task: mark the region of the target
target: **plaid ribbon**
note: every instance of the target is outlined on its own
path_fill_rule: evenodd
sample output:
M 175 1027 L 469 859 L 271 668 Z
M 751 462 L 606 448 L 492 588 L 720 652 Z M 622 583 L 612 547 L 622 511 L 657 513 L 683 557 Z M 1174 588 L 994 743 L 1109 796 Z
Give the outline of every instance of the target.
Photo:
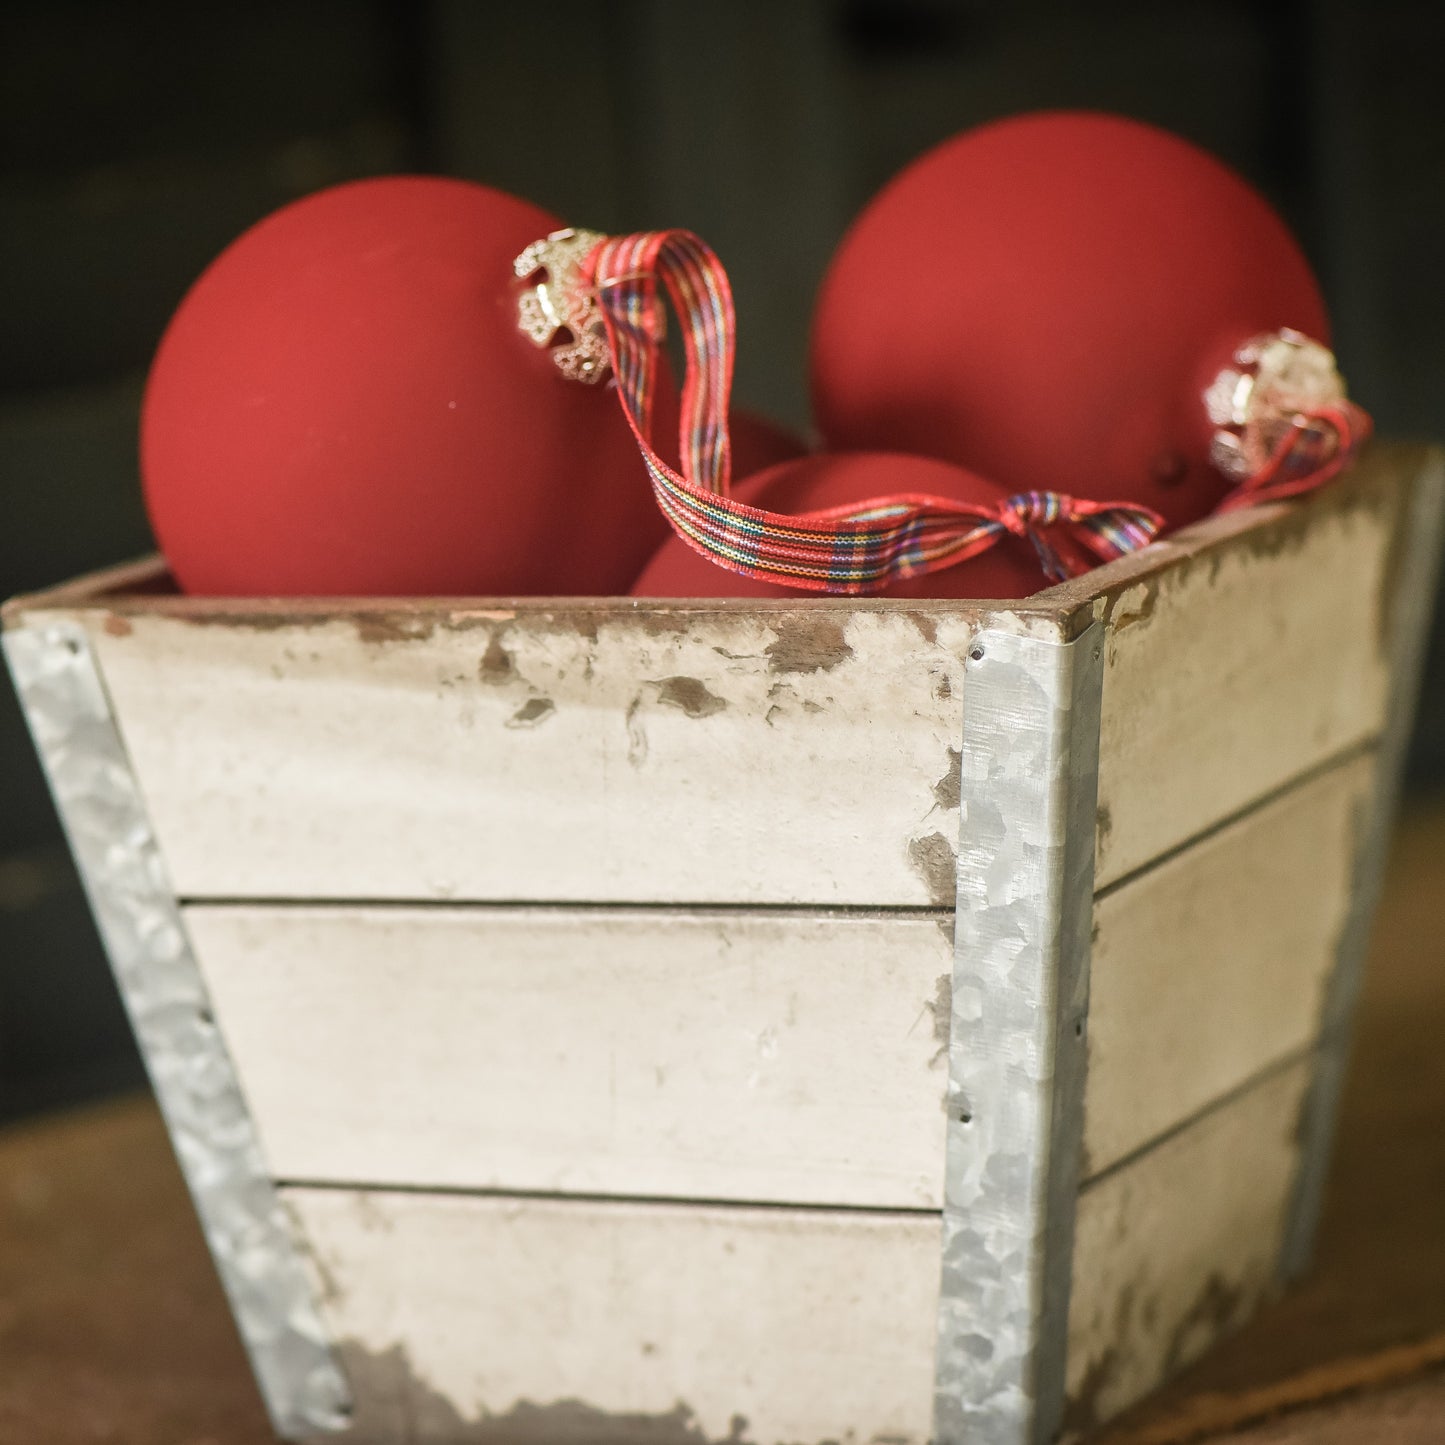
M 719 260 L 700 238 L 684 230 L 671 230 L 605 238 L 582 261 L 577 281 L 597 302 L 624 411 L 643 454 L 659 506 L 679 536 L 712 561 L 743 575 L 808 590 L 852 594 L 874 591 L 890 582 L 955 565 L 1012 535 L 1031 541 L 1048 578 L 1058 581 L 1147 544 L 1163 525 L 1159 515 L 1139 505 L 1078 499 L 1051 492 L 1027 492 L 986 507 L 920 493 L 898 494 L 794 516 L 748 506 L 729 496 L 730 456 L 727 419 L 734 360 L 734 311 L 729 283 Z M 659 281 L 682 322 L 686 369 L 681 401 L 680 440 L 681 473 L 667 465 L 652 446 L 652 414 L 664 321 Z
M 1301 495 L 1324 485 L 1350 464 L 1373 432 L 1371 416 L 1352 401 L 1343 399 L 1330 406 L 1319 407 L 1293 415 L 1291 426 L 1264 465 L 1229 494 L 1216 510 L 1220 512 Z

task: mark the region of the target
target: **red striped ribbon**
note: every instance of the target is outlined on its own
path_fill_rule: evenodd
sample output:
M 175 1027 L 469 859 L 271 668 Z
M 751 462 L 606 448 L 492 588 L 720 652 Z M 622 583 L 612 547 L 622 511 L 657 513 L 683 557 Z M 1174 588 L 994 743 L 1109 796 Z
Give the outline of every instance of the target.
M 567 314 L 600 320 L 624 412 L 642 452 L 659 506 L 679 537 L 718 565 L 750 577 L 807 590 L 848 594 L 874 592 L 891 581 L 952 567 L 1012 534 L 1033 543 L 1046 576 L 1057 582 L 1152 542 L 1164 523 L 1160 515 L 1136 503 L 1090 501 L 1055 492 L 1022 492 L 987 507 L 919 493 L 897 494 L 794 516 L 752 507 L 730 497 L 730 452 L 727 420 L 733 373 L 735 321 L 730 284 L 717 257 L 701 238 L 685 230 L 667 230 L 600 239 L 565 283 L 584 304 Z M 1294 415 L 1290 429 L 1262 467 L 1226 497 L 1219 511 L 1295 496 L 1324 485 L 1348 464 L 1372 431 L 1369 415 L 1348 400 Z M 685 370 L 680 419 L 680 471 L 669 466 L 652 445 L 652 414 L 666 320 L 660 286 L 683 323 Z M 537 263 L 538 245 L 519 259 L 519 274 Z
M 606 238 L 584 259 L 577 283 L 592 290 L 604 326 L 622 405 L 646 462 L 658 504 L 679 536 L 717 564 L 747 576 L 809 590 L 854 594 L 877 590 L 891 581 L 954 566 L 1012 534 L 1032 541 L 1047 575 L 1056 581 L 1094 566 L 1080 550 L 1103 562 L 1152 541 L 1163 522 L 1157 514 L 1134 504 L 1094 502 L 1051 492 L 1025 492 L 988 507 L 921 493 L 897 494 L 795 516 L 747 506 L 729 496 L 730 458 L 727 419 L 734 361 L 734 312 L 729 282 L 714 252 L 692 232 L 672 230 Z M 664 326 L 659 283 L 682 321 L 686 366 L 680 417 L 681 472 L 667 465 L 652 444 L 652 413 Z M 1051 528 L 1062 528 L 1066 539 L 1056 548 L 1047 534 Z
M 1304 494 L 1326 484 L 1350 464 L 1373 432 L 1373 422 L 1366 410 L 1344 398 L 1332 405 L 1314 408 L 1295 414 L 1288 430 L 1264 465 L 1226 497 L 1216 511 L 1223 512 Z

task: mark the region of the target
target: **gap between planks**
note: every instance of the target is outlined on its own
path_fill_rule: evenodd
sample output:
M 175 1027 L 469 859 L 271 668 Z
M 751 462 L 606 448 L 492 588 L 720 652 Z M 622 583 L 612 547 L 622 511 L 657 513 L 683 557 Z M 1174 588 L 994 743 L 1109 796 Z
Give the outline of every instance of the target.
M 771 1213 L 797 1213 L 821 1216 L 865 1216 L 888 1218 L 942 1217 L 937 1207 L 804 1202 L 784 1199 L 744 1200 L 691 1196 L 619 1194 L 583 1191 L 567 1192 L 370 1181 L 341 1181 L 288 1176 L 275 1179 L 276 1187 L 350 1194 L 382 1194 L 610 1205 L 703 1208 Z M 1078 1193 L 1082 1195 L 1132 1167 L 1157 1150 L 1226 1109 L 1256 1089 L 1312 1057 L 1319 1045 L 1314 1042 L 1268 1063 L 1240 1083 L 1080 1183 Z
M 182 908 L 226 909 L 259 906 L 278 909 L 410 909 L 436 911 L 496 911 L 525 909 L 552 912 L 581 911 L 608 913 L 682 914 L 706 918 L 750 914 L 784 917 L 867 919 L 871 918 L 947 922 L 955 916 L 952 908 L 919 905 L 851 904 L 811 905 L 791 902 L 687 903 L 640 900 L 597 900 L 461 899 L 393 897 L 303 897 L 260 895 L 183 895 L 176 900 Z M 1380 740 L 1376 734 L 1339 751 L 1160 853 L 1154 858 L 1100 888 L 1093 895 L 1096 902 L 1109 897 L 1257 813 L 1336 770 L 1376 751 Z
M 694 1208 L 743 1213 L 780 1214 L 804 1214 L 822 1217 L 843 1216 L 865 1216 L 882 1219 L 942 1218 L 938 1207 L 801 1202 L 786 1200 L 748 1200 L 668 1195 L 643 1195 L 590 1192 L 566 1192 L 387 1182 L 363 1182 L 285 1177 L 274 1180 L 277 1189 L 301 1189 L 326 1193 L 467 1198 L 465 1199 L 617 1206 L 654 1206 L 666 1208 Z
M 1079 1194 L 1090 1190 L 1135 1164 L 1143 1158 L 1231 1105 L 1255 1089 L 1307 1060 L 1320 1049 L 1320 1040 L 1316 1038 L 1266 1064 L 1183 1119 L 1176 1122 L 1080 1182 Z
M 1097 889 L 1094 895 L 1095 903 L 1113 895 L 1161 867 L 1298 790 L 1378 750 L 1380 735 L 1374 734 L 1350 745 L 1289 779 L 1243 806 L 1165 850 L 1153 858 Z

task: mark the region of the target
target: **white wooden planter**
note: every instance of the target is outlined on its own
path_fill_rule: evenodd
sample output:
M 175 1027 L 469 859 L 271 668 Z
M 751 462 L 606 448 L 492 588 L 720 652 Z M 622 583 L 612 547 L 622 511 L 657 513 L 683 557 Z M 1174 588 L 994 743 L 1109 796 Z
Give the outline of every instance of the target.
M 168 595 L 159 564 L 142 564 L 8 605 L 5 648 L 224 1281 L 279 1433 L 378 1441 L 918 1442 L 1023 1445 L 1081 1432 L 1127 1405 L 1241 1321 L 1307 1254 L 1433 582 L 1442 507 L 1442 468 L 1423 448 L 1380 447 L 1316 500 L 1216 519 L 1028 602 L 214 601 Z

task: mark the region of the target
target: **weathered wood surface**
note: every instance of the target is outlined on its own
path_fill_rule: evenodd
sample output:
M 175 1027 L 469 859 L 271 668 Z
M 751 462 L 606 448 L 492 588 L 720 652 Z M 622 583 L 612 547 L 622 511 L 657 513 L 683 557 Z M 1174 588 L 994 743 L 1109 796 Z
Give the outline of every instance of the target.
M 502 1421 L 558 1430 L 568 1418 L 645 1417 L 630 1425 L 695 1422 L 713 1439 L 725 1437 L 735 1414 L 747 1418 L 752 1439 L 815 1440 L 892 1436 L 921 1443 L 929 1433 L 939 1224 L 936 1214 L 734 1207 L 292 1187 L 283 1191 L 317 1264 L 328 1314 L 360 1396 L 364 1439 L 382 1439 L 410 1419 L 423 1439 L 481 1439 Z M 1273 1284 L 1275 1259 L 1297 1157 L 1294 1130 L 1308 1080 L 1307 1061 L 1284 1068 L 1086 1189 L 1080 1199 L 1070 1343 L 1070 1432 L 1116 1412 L 1247 1317 Z
M 282 1179 L 684 1198 L 938 1208 L 941 1185 L 952 928 L 947 918 L 527 909 L 285 908 L 253 906 L 188 908 L 186 920 L 272 1171 Z
M 1225 516 L 1194 531 L 1215 541 L 1199 550 L 1172 543 L 1184 554 L 1127 584 L 1111 582 L 1103 610 L 1109 623 L 1100 752 L 1096 887 L 1106 886 L 1285 783 L 1382 731 L 1389 693 L 1391 623 L 1399 578 L 1395 562 L 1417 484 L 1440 485 L 1439 463 L 1414 450 L 1372 452 L 1349 483 L 1258 528 Z
M 96 632 L 102 667 L 177 890 L 184 897 L 554 900 L 924 905 L 952 902 L 965 618 L 894 611 L 776 615 L 628 612 L 609 617 L 521 610 L 376 629 L 363 617 L 219 627 L 146 614 Z
M 1374 447 L 1349 479 L 1306 503 L 1220 517 L 1041 596 L 998 610 L 974 603 L 636 604 L 615 600 L 507 603 L 185 599 L 122 589 L 155 581 L 143 569 L 11 604 L 8 626 L 63 611 L 87 620 L 177 888 L 186 897 L 438 899 L 923 906 L 949 903 L 957 821 L 955 757 L 962 725 L 961 660 L 975 623 L 1069 637 L 1098 614 L 1110 625 L 1101 746 L 1097 884 L 1105 886 L 1380 731 L 1396 570 L 1391 565 L 1413 487 L 1439 484 L 1438 464 L 1424 448 Z
M 325 1293 L 325 1309 L 358 1396 L 358 1436 L 375 1442 L 577 1438 L 612 1439 L 800 1441 L 886 1440 L 921 1445 L 930 1437 L 940 1221 L 936 1215 L 700 1207 L 292 1189 L 284 1194 L 314 1255 Z
M 1066 1434 L 1072 1439 L 1113 1415 L 1203 1353 L 1218 1338 L 1241 1325 L 1275 1286 L 1277 1259 L 1299 1156 L 1298 1127 L 1313 1060 L 1308 1058 L 1280 1070 L 1081 1192 L 1077 1214 L 1067 1369 L 1069 1404 Z
M 187 924 L 273 1172 L 291 1180 L 895 1207 L 941 1207 L 946 1026 L 952 946 L 949 916 L 600 909 L 244 905 L 189 905 Z M 1085 1112 L 1086 1175 L 1108 1167 L 1312 1040 L 1347 901 L 1356 814 L 1372 782 L 1368 754 L 1319 776 L 1098 900 Z
M 1445 806 L 1407 818 L 1392 869 L 1361 1009 L 1361 1029 L 1341 1120 L 1341 1136 L 1317 1265 L 1305 1281 L 1102 1438 L 1114 1445 L 1197 1445 L 1276 1412 L 1351 1390 L 1330 1440 L 1405 1445 L 1445 1439 L 1445 1387 L 1427 1424 L 1411 1415 L 1393 1435 L 1368 1394 L 1417 1368 L 1425 1343 L 1445 1344 L 1445 1247 L 1439 1203 L 1445 1192 L 1445 970 L 1441 970 L 1440 892 L 1445 876 Z M 160 1118 L 148 1099 L 133 1099 L 29 1122 L 0 1132 L 0 1384 L 0 1439 L 32 1445 L 76 1445 L 100 1435 L 130 1442 L 216 1441 L 229 1445 L 275 1445 Z M 394 1354 L 379 1369 L 381 1389 L 397 1400 L 405 1368 Z M 1299 1445 L 1324 1435 L 1322 1420 L 1293 1413 Z M 1346 1429 L 1355 1409 L 1374 1433 Z M 408 1438 L 396 1414 L 390 1442 Z
M 1309 1046 L 1321 1027 L 1325 990 L 1347 917 L 1361 824 L 1374 785 L 1376 758 L 1368 752 L 1326 771 L 1097 899 L 1091 973 L 1084 1149 L 1086 1177 L 1109 1167 L 1267 1067 Z

